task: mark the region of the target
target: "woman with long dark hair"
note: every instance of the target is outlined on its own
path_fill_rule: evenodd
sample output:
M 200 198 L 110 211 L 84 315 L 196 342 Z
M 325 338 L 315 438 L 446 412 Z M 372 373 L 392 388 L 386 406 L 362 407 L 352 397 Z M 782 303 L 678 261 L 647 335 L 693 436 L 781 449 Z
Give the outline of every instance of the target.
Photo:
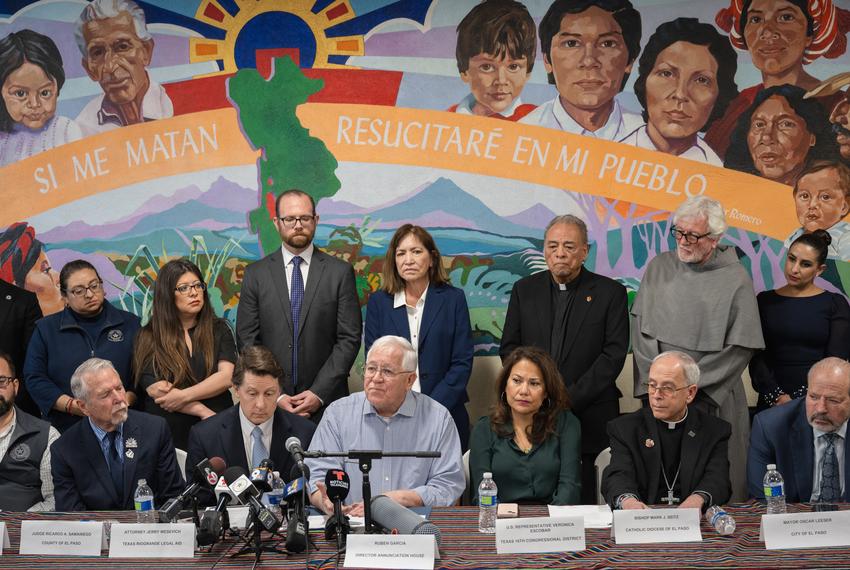
M 201 271 L 193 262 L 183 259 L 169 261 L 160 269 L 155 285 L 151 318 L 139 333 L 134 355 L 137 387 L 142 398 L 144 411 L 163 416 L 169 424 L 176 447 L 186 450 L 189 431 L 194 424 L 231 406 L 233 402 L 229 389 L 237 354 L 232 332 L 225 320 L 216 317 L 211 306 Z

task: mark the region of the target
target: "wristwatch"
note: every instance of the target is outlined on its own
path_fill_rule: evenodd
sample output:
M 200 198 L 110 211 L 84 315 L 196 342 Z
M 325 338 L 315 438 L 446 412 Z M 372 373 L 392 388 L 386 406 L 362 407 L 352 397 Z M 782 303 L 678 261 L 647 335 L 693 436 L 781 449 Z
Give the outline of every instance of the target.
M 614 504 L 614 508 L 619 510 L 623 508 L 622 505 L 625 500 L 631 498 L 639 500 L 638 496 L 632 493 L 625 493 L 618 496 Z

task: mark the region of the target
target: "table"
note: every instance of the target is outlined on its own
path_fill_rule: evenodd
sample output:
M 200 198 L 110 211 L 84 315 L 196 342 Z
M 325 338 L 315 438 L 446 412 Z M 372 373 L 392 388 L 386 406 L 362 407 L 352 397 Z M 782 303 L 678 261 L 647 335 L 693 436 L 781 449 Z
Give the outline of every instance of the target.
M 477 507 L 434 508 L 430 518 L 441 530 L 443 538 L 442 556 L 437 567 L 442 568 L 673 568 L 677 569 L 700 568 L 850 568 L 850 547 L 806 550 L 766 551 L 758 540 L 760 519 L 765 507 L 755 501 L 728 507 L 727 511 L 735 517 L 737 525 L 735 534 L 727 537 L 719 536 L 704 521 L 702 527 L 703 541 L 699 543 L 682 543 L 651 545 L 616 545 L 607 530 L 588 529 L 585 552 L 524 555 L 496 555 L 494 537 L 477 532 Z M 100 557 L 42 557 L 17 555 L 21 520 L 31 519 L 100 520 L 136 521 L 134 512 L 99 512 L 95 513 L 0 513 L 0 520 L 5 521 L 10 534 L 11 547 L 0 558 L 0 568 L 116 568 L 251 568 L 253 554 L 232 558 L 239 545 L 235 539 L 215 545 L 210 551 L 197 553 L 194 559 L 121 560 L 108 558 L 106 552 Z M 319 548 L 318 552 L 311 549 L 310 568 L 334 568 L 335 548 L 325 540 L 321 532 L 315 531 L 310 533 Z M 264 553 L 259 568 L 305 568 L 305 555 Z M 520 517 L 546 516 L 546 506 L 520 506 Z M 789 512 L 811 511 L 808 505 L 789 505 Z

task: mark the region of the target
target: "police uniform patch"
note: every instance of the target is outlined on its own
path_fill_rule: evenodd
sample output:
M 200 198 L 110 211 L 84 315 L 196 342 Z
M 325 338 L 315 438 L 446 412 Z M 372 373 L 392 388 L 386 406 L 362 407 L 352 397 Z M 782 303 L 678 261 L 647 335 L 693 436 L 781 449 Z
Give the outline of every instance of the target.
M 118 329 L 113 329 L 107 332 L 107 339 L 111 342 L 122 342 L 124 338 L 123 332 Z
M 10 457 L 15 461 L 19 461 L 19 462 L 27 460 L 31 454 L 31 449 L 27 443 L 21 443 L 14 447 L 10 453 Z

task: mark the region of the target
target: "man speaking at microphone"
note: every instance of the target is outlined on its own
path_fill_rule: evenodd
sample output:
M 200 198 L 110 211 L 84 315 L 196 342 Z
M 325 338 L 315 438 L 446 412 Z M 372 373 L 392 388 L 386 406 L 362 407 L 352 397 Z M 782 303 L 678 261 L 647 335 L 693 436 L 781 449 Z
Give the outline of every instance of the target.
M 283 479 L 287 479 L 294 464 L 293 458 L 286 449 L 285 442 L 292 435 L 308 445 L 316 428 L 314 423 L 304 418 L 281 409 L 276 404 L 282 392 L 280 382 L 283 376 L 283 372 L 270 350 L 261 346 L 253 346 L 245 349 L 237 361 L 232 380 L 240 403 L 193 426 L 189 435 L 187 466 L 194 466 L 205 457 L 222 457 L 229 467 L 237 466 L 249 473 L 265 459 L 270 460 Z M 213 504 L 212 493 L 205 491 L 198 495 L 203 504 Z
M 374 342 L 367 356 L 364 371 L 364 390 L 334 402 L 327 408 L 310 445 L 310 451 L 381 450 L 385 452 L 424 451 L 440 451 L 440 458 L 392 457 L 373 461 L 370 477 L 373 497 L 382 493 L 404 506 L 448 506 L 454 504 L 463 492 L 465 484 L 458 433 L 450 414 L 444 407 L 426 395 L 411 390 L 416 378 L 417 355 L 408 340 L 396 336 L 384 336 Z M 350 477 L 350 492 L 345 501 L 344 514 L 359 516 L 363 515 L 362 475 L 355 462 L 345 462 L 343 458 L 314 458 L 306 461 L 311 473 L 310 480 L 311 503 L 329 514 L 333 512 L 333 504 L 328 498 L 324 484 L 326 472 L 331 469 L 344 469 Z

